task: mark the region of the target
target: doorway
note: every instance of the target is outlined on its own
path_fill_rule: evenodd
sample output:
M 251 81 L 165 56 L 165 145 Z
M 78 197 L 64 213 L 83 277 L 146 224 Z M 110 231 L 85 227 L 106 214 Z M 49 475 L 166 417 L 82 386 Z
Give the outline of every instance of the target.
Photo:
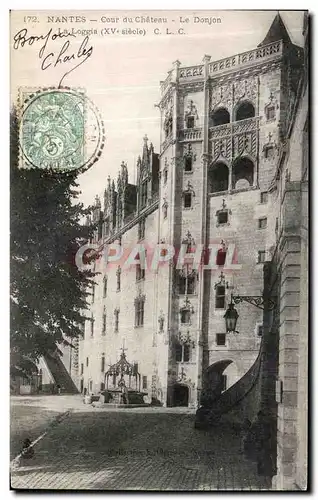
M 186 385 L 176 384 L 173 389 L 173 406 L 177 406 L 188 407 L 189 399 L 189 389 Z

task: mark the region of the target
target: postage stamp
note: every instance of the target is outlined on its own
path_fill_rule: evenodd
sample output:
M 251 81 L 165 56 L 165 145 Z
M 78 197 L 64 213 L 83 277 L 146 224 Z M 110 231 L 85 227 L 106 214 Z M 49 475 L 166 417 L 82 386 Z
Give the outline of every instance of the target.
M 20 89 L 20 146 L 21 152 L 20 167 L 62 170 L 87 169 L 99 158 L 104 147 L 105 139 L 105 132 L 101 118 L 97 109 L 82 89 L 76 90 L 65 88 L 51 88 L 35 90 Z

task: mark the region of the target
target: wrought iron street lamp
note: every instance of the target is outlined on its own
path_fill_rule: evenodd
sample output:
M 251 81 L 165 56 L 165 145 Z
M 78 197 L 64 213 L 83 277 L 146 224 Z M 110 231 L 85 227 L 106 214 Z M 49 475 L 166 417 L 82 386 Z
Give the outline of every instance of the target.
M 239 315 L 237 311 L 234 307 L 234 304 L 231 299 L 231 301 L 229 304 L 228 308 L 224 315 L 225 320 L 226 324 L 226 332 L 231 332 L 240 333 L 236 331 L 237 318 L 238 320 Z
M 237 320 L 239 316 L 238 312 L 233 306 L 242 302 L 246 302 L 251 304 L 260 309 L 264 309 L 266 304 L 266 310 L 274 310 L 276 303 L 273 299 L 268 298 L 264 301 L 264 296 L 247 296 L 235 295 L 231 294 L 231 300 L 225 313 L 224 316 L 226 324 L 226 332 L 240 333 L 236 329 Z

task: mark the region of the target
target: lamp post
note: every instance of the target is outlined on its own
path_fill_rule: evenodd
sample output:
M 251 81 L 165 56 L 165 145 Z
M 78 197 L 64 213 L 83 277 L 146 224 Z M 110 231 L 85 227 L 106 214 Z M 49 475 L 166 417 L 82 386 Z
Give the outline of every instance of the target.
M 239 316 L 238 312 L 233 306 L 242 302 L 246 302 L 251 304 L 260 309 L 264 310 L 265 308 L 268 310 L 273 310 L 276 305 L 276 301 L 272 299 L 268 298 L 264 299 L 264 296 L 247 296 L 235 295 L 231 294 L 231 300 L 225 313 L 224 316 L 226 324 L 226 332 L 231 333 L 240 333 L 236 329 L 237 320 Z

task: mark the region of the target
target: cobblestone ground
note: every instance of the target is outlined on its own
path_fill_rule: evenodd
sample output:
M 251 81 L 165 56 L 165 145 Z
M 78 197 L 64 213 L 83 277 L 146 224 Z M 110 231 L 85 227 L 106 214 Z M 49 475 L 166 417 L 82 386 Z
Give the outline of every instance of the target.
M 11 471 L 11 487 L 15 489 L 140 490 L 252 490 L 270 489 L 263 479 L 257 475 L 255 465 L 244 458 L 240 450 L 240 438 L 227 426 L 206 431 L 194 430 L 194 412 L 173 412 L 164 409 L 142 408 L 107 411 L 86 411 L 74 410 L 67 419 L 52 429 L 35 447 L 35 457 L 29 460 L 24 459 L 18 468 Z

